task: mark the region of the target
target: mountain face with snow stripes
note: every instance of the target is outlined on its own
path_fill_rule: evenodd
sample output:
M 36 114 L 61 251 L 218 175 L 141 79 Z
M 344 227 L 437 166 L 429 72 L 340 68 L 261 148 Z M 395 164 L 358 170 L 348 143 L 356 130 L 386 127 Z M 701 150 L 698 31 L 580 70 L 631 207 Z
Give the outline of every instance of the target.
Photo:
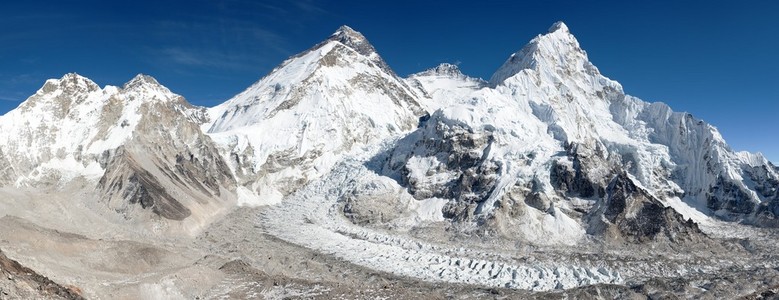
M 175 222 L 195 219 L 197 224 L 207 223 L 222 211 L 236 205 L 283 204 L 285 197 L 329 173 L 341 160 L 370 155 L 378 175 L 392 179 L 417 201 L 440 199 L 444 203 L 438 214 L 458 228 L 485 228 L 496 233 L 540 243 L 573 243 L 589 234 L 636 242 L 664 238 L 672 240 L 701 238 L 696 224 L 712 217 L 770 227 L 779 227 L 779 170 L 761 155 L 732 151 L 715 127 L 684 113 L 674 112 L 666 104 L 646 102 L 626 94 L 620 84 L 600 74 L 565 24 L 559 22 L 508 58 L 488 81 L 463 75 L 454 65 L 447 64 L 403 78 L 395 74 L 363 35 L 344 25 L 323 42 L 283 62 L 268 75 L 228 101 L 211 108 L 195 107 L 148 76 L 140 75 L 121 87 L 101 87 L 76 73 L 50 80 L 16 109 L 0 117 L 0 185 L 57 190 L 69 185 L 94 192 L 105 206 L 127 218 L 147 218 Z

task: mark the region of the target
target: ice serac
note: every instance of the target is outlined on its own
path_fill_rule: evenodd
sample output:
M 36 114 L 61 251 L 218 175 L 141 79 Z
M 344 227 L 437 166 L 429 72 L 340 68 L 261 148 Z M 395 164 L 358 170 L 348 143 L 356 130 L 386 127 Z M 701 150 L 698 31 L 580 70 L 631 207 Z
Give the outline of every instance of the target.
M 364 36 L 344 25 L 330 37 L 309 50 L 290 58 L 249 88 L 221 105 L 210 110 L 212 121 L 204 126 L 212 137 L 220 142 L 240 183 L 250 190 L 261 195 L 265 202 L 277 201 L 300 186 L 328 171 L 341 155 L 361 145 L 367 145 L 415 128 L 419 117 L 425 112 L 418 102 L 419 94 L 391 71 Z
M 109 86 L 102 88 L 90 80 L 77 74 L 68 74 L 59 79 L 48 80 L 42 88 L 17 108 L 0 118 L 0 161 L 2 184 L 43 189 L 52 188 L 57 189 L 73 184 L 93 187 L 108 209 L 122 214 L 129 219 L 139 218 L 146 219 L 156 215 L 164 219 L 179 220 L 194 216 L 193 221 L 203 221 L 228 206 L 236 187 L 230 171 L 210 139 L 199 128 L 205 109 L 194 107 L 147 75 L 138 75 L 122 87 Z

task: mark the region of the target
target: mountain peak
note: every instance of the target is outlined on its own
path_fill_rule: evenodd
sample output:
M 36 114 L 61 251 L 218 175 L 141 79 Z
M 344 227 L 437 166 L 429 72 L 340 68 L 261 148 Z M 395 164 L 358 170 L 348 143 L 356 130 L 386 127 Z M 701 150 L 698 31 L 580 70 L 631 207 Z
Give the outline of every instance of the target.
M 460 77 L 464 77 L 464 76 L 457 65 L 448 63 L 442 63 L 435 67 L 413 75 L 411 76 L 439 76 Z
M 142 74 L 138 74 L 132 79 L 123 85 L 123 90 L 134 91 L 140 91 L 144 93 L 148 93 L 152 91 L 160 96 L 168 95 L 172 93 L 168 88 L 162 85 L 153 77 L 148 75 Z
M 70 81 L 74 82 L 81 81 L 91 81 L 91 80 L 74 72 L 72 72 L 64 75 L 58 80 L 63 81 Z
M 58 80 L 60 85 L 66 86 L 75 85 L 87 88 L 89 90 L 96 90 L 100 88 L 95 82 L 90 79 L 73 72 L 74 73 L 68 73 L 64 75 Z
M 596 75 L 601 73 L 589 61 L 586 53 L 580 46 L 579 42 L 570 32 L 567 26 L 561 20 L 550 26 L 548 33 L 537 36 L 533 39 L 519 51 L 511 55 L 501 67 L 491 76 L 490 83 L 494 86 L 500 84 L 506 79 L 526 69 L 548 72 L 552 74 L 566 74 L 580 72 Z
M 376 53 L 375 49 L 365 37 L 364 35 L 348 26 L 342 25 L 339 29 L 332 34 L 328 40 L 329 41 L 336 41 L 349 47 L 356 51 L 362 55 L 370 57 Z
M 61 89 L 72 94 L 82 92 L 91 92 L 99 90 L 100 88 L 96 83 L 89 79 L 76 73 L 68 73 L 59 79 L 50 79 L 46 81 L 44 85 L 39 91 L 39 93 L 50 93 Z
M 352 28 L 346 25 L 343 25 L 339 27 L 337 31 L 333 33 L 333 36 L 342 35 L 350 36 L 353 37 L 364 38 L 364 36 L 363 35 Z
M 316 49 L 320 49 L 326 45 L 331 43 L 336 42 L 352 50 L 361 55 L 366 57 L 376 65 L 387 73 L 393 76 L 397 76 L 391 68 L 387 65 L 364 35 L 348 26 L 342 25 L 328 38 L 315 46 L 309 50 L 292 57 L 293 58 L 299 57 L 307 53 Z
M 154 78 L 151 76 L 143 74 L 138 74 L 132 79 L 126 83 L 124 85 L 124 89 L 127 89 L 135 87 L 146 86 L 160 86 L 159 82 Z
M 548 33 L 552 33 L 558 31 L 562 31 L 568 33 L 569 33 L 569 30 L 567 25 L 562 21 L 557 21 L 548 29 Z

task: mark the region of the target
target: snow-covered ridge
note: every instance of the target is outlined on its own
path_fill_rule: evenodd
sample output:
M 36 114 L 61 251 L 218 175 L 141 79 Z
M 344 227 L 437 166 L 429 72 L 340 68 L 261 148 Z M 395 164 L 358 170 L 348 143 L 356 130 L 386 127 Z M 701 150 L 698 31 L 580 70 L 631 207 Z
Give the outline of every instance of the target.
M 549 30 L 547 34 L 537 36 L 519 51 L 511 55 L 506 61 L 492 76 L 489 81 L 495 87 L 508 78 L 526 69 L 542 71 L 544 77 L 552 77 L 556 74 L 563 76 L 570 75 L 574 73 L 584 73 L 595 77 L 600 74 L 597 68 L 589 61 L 586 53 L 580 46 L 578 41 L 571 33 L 566 25 L 562 22 L 556 22 Z
M 105 209 L 134 222 L 152 221 L 145 224 L 159 232 L 170 230 L 195 231 L 236 202 L 236 185 L 228 168 L 210 138 L 200 131 L 200 123 L 204 118 L 204 110 L 191 105 L 182 97 L 173 93 L 150 76 L 140 74 L 121 87 L 108 86 L 101 88 L 92 81 L 72 72 L 59 79 L 48 80 L 42 88 L 18 107 L 0 118 L 0 184 L 24 188 L 31 187 L 42 190 L 67 188 L 74 184 L 87 193 L 94 193 L 90 203 L 72 203 Z M 182 221 L 171 226 L 166 220 Z
M 15 110 L 0 118 L 0 145 L 3 182 L 21 185 L 40 181 L 63 182 L 78 176 L 97 178 L 105 171 L 105 154 L 131 140 L 142 117 L 139 108 L 150 103 L 167 103 L 215 140 L 245 194 L 275 201 L 327 172 L 345 152 L 414 131 L 425 114 L 435 115 L 430 126 L 452 126 L 452 120 L 470 130 L 489 130 L 494 142 L 485 161 L 500 162 L 499 183 L 479 212 L 491 213 L 490 207 L 511 193 L 511 185 L 531 184 L 549 199 L 562 198 L 547 170 L 556 166 L 576 168 L 581 155 L 590 153 L 587 159 L 604 165 L 589 169 L 586 184 L 601 190 L 617 168 L 625 168 L 638 183 L 659 199 L 678 197 L 703 212 L 729 218 L 757 218 L 756 214 L 773 215 L 777 193 L 777 170 L 760 154 L 733 153 L 714 127 L 660 103 L 648 103 L 625 94 L 621 85 L 599 73 L 565 23 L 558 22 L 508 58 L 488 82 L 464 75 L 455 65 L 447 64 L 399 79 L 362 34 L 344 25 L 324 41 L 286 61 L 248 89 L 220 105 L 207 109 L 193 107 L 149 76 L 140 74 L 121 87 L 102 87 L 75 73 L 51 80 Z M 413 162 L 434 167 L 421 157 L 410 157 L 407 162 Z M 429 131 L 421 135 L 435 138 L 435 131 L 422 125 L 419 130 Z M 559 155 L 574 145 L 578 150 L 567 157 Z M 419 169 L 415 174 L 431 172 Z
M 103 152 L 114 149 L 130 138 L 141 117 L 138 113 L 138 109 L 141 104 L 148 101 L 166 101 L 179 97 L 157 83 L 153 78 L 140 74 L 121 88 L 108 86 L 101 89 L 96 83 L 75 73 L 65 74 L 61 79 L 49 79 L 40 89 L 17 108 L 0 117 L 0 149 L 6 155 L 17 184 L 33 183 L 37 180 L 43 180 L 47 176 L 62 176 L 65 181 L 74 176 L 78 176 L 83 173 L 90 177 L 101 175 L 103 171 L 98 158 Z
M 443 63 L 435 67 L 418 73 L 416 73 L 409 76 L 410 77 L 437 76 L 446 76 L 456 78 L 464 78 L 466 77 L 461 71 L 457 65 L 447 63 Z

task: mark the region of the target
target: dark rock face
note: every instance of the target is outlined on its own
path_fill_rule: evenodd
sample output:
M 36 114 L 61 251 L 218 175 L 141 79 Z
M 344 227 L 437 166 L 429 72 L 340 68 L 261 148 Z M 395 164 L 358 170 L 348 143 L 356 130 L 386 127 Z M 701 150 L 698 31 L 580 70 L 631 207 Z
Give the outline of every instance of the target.
M 553 205 L 550 199 L 544 193 L 536 192 L 532 192 L 524 198 L 524 202 L 529 206 L 542 211 L 551 213 L 555 212 L 552 209 Z M 531 190 L 536 190 L 536 188 L 532 186 Z
M 756 207 L 753 218 L 752 223 L 759 226 L 772 227 L 779 227 L 779 180 L 769 175 L 769 171 L 766 165 L 745 170 L 755 184 L 755 189 L 760 195 L 764 197 L 764 201 Z M 771 165 L 769 167 L 773 168 L 775 173 L 779 171 L 775 166 Z
M 566 146 L 566 153 L 572 164 L 565 164 L 555 160 L 550 171 L 550 180 L 554 188 L 566 196 L 576 196 L 584 198 L 591 198 L 596 197 L 601 198 L 605 196 L 605 188 L 606 184 L 601 180 L 593 179 L 590 174 L 592 169 L 608 167 L 608 164 L 605 159 L 599 144 L 596 144 L 594 150 L 587 149 L 582 145 L 571 143 Z
M 613 179 L 607 189 L 607 196 L 599 202 L 590 218 L 591 219 L 589 233 L 605 235 L 610 238 L 616 238 L 635 243 L 653 241 L 662 238 L 675 242 L 702 238 L 704 235 L 692 220 L 684 220 L 683 216 L 669 207 L 665 207 L 656 199 L 635 184 L 626 173 L 622 172 Z
M 399 173 L 399 181 L 418 200 L 434 197 L 448 199 L 456 199 L 444 207 L 444 217 L 459 221 L 471 220 L 479 204 L 486 200 L 493 191 L 498 175 L 502 168 L 501 164 L 488 158 L 493 138 L 492 133 L 488 130 L 477 129 L 449 120 L 442 120 L 440 114 L 434 114 L 419 130 L 407 138 L 412 145 L 411 147 L 401 147 L 394 149 L 385 168 L 390 172 Z M 417 174 L 421 171 L 410 162 L 414 159 L 423 159 L 434 161 L 436 165 L 424 170 L 427 174 Z M 446 176 L 447 180 L 437 181 L 430 179 L 440 175 Z
M 707 208 L 711 210 L 715 216 L 727 221 L 740 221 L 762 227 L 779 227 L 779 179 L 776 168 L 769 163 L 752 165 L 744 163 L 740 168 L 740 174 L 744 181 L 735 180 L 724 174 L 717 175 L 711 184 L 703 190 Z M 708 160 L 710 155 L 707 151 L 704 156 L 709 174 L 714 172 L 713 162 Z M 675 177 L 680 178 L 691 175 L 677 171 Z
M 723 210 L 733 214 L 749 214 L 753 212 L 756 206 L 756 203 L 752 201 L 750 195 L 740 187 L 732 182 L 719 177 L 715 185 L 711 186 L 708 194 L 707 195 L 707 207 L 713 211 Z
M 766 227 L 779 227 L 779 198 L 776 198 L 769 201 L 762 203 L 756 208 L 752 222 L 753 224 Z
M 99 188 L 106 192 L 107 198 L 111 198 L 117 196 L 130 204 L 139 205 L 145 209 L 150 209 L 156 214 L 164 218 L 174 220 L 182 220 L 191 215 L 191 211 L 170 195 L 166 189 L 156 177 L 148 171 L 139 166 L 131 154 L 126 152 L 123 147 L 117 150 L 113 159 L 109 164 L 110 168 L 98 183 Z
M 767 166 L 763 165 L 762 166 L 750 167 L 745 168 L 745 172 L 754 183 L 755 184 L 754 188 L 756 192 L 757 192 L 766 199 L 777 199 L 779 196 L 779 179 L 772 177 Z
M 153 177 L 149 172 L 141 170 L 141 171 L 130 176 L 127 182 L 127 187 L 123 192 L 123 197 L 128 200 L 131 204 L 139 204 L 145 209 L 152 209 L 153 212 L 165 218 L 173 220 L 182 220 L 191 215 L 191 211 L 179 202 L 166 191 Z

